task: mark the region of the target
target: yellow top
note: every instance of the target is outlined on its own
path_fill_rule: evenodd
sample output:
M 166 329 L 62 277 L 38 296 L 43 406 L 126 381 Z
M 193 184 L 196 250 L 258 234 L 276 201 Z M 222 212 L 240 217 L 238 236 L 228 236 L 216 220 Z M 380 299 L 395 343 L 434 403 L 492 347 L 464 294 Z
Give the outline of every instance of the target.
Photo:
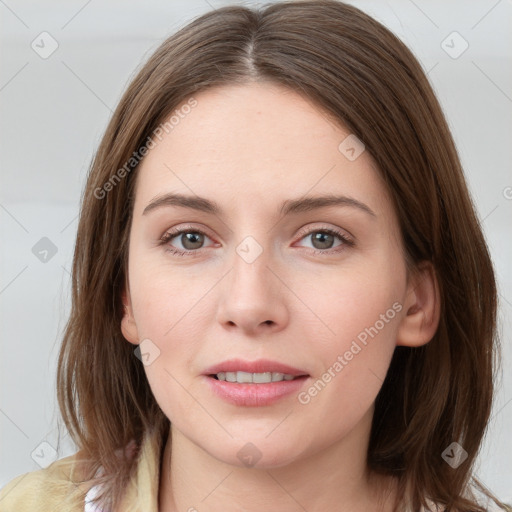
M 57 511 L 76 512 L 101 512 L 90 504 L 86 505 L 87 498 L 95 494 L 95 488 L 82 488 L 88 491 L 85 502 L 79 496 L 80 487 L 72 482 L 83 479 L 76 464 L 77 453 L 68 457 L 55 461 L 47 468 L 23 474 L 15 478 L 0 490 L 0 512 L 53 512 Z M 124 512 L 158 512 L 158 497 L 161 448 L 161 441 L 157 436 L 151 433 L 146 433 L 142 444 L 136 471 L 128 485 L 120 509 Z

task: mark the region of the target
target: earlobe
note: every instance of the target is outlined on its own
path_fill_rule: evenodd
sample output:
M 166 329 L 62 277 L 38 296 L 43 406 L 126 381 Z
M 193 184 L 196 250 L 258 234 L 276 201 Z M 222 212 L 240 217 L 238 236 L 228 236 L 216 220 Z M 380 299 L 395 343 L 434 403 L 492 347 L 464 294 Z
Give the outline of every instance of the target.
M 123 316 L 121 320 L 121 330 L 123 335 L 126 340 L 135 345 L 139 345 L 139 339 L 137 327 L 134 319 L 132 307 L 131 302 L 130 294 L 126 287 L 125 288 L 122 293 L 123 312 Z
M 440 316 L 440 298 L 439 287 L 434 267 L 431 262 L 426 261 L 421 263 L 417 268 L 409 283 L 404 307 L 405 315 L 401 320 L 398 330 L 397 337 L 397 345 L 404 346 L 417 347 L 428 343 L 434 336 L 438 328 Z

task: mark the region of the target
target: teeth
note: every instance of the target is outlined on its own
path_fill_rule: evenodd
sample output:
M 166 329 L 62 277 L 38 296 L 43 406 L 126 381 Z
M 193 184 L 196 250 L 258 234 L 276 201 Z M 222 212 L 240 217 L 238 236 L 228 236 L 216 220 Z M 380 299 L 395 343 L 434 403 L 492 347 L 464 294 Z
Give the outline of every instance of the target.
M 243 372 L 239 371 L 241 372 L 237 372 L 235 376 L 236 382 L 245 383 L 249 383 L 253 381 L 253 377 L 251 373 Z
M 251 379 L 249 382 L 251 381 L 254 383 L 267 383 L 272 381 L 272 376 L 271 372 L 264 372 L 266 373 L 262 373 L 246 374 L 249 375 Z
M 284 380 L 289 381 L 296 378 L 292 375 L 275 372 L 253 373 L 239 371 L 237 372 L 219 372 L 217 375 L 218 380 L 230 382 L 245 383 L 263 383 L 278 382 Z

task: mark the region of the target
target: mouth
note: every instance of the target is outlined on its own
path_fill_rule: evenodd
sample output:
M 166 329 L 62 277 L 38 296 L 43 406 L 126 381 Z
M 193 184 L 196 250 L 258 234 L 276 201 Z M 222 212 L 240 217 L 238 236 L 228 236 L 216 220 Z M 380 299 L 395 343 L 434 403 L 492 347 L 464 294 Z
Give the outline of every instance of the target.
M 296 368 L 280 362 L 267 359 L 262 359 L 251 361 L 240 359 L 232 359 L 217 364 L 206 369 L 203 374 L 205 382 L 213 393 L 225 401 L 237 406 L 256 407 L 261 407 L 274 404 L 288 396 L 298 393 L 305 385 L 310 376 L 305 370 Z

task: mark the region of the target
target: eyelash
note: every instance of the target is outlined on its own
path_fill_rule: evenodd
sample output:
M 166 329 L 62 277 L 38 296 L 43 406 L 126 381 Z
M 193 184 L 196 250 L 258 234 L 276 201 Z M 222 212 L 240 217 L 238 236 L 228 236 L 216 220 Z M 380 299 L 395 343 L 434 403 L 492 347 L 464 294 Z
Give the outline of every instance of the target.
M 315 233 L 324 233 L 332 235 L 340 239 L 343 243 L 339 247 L 324 250 L 318 249 L 310 249 L 311 252 L 316 255 L 330 255 L 343 251 L 347 246 L 351 247 L 355 245 L 354 241 L 345 236 L 342 232 L 332 228 L 316 228 L 305 233 L 301 236 L 300 240 Z M 160 238 L 158 245 L 161 246 L 168 245 L 173 238 L 185 233 L 197 233 L 205 236 L 209 238 L 207 234 L 200 229 L 186 227 L 178 230 L 167 232 Z M 173 255 L 182 256 L 196 256 L 200 249 L 194 250 L 183 250 L 169 246 L 165 249 Z

